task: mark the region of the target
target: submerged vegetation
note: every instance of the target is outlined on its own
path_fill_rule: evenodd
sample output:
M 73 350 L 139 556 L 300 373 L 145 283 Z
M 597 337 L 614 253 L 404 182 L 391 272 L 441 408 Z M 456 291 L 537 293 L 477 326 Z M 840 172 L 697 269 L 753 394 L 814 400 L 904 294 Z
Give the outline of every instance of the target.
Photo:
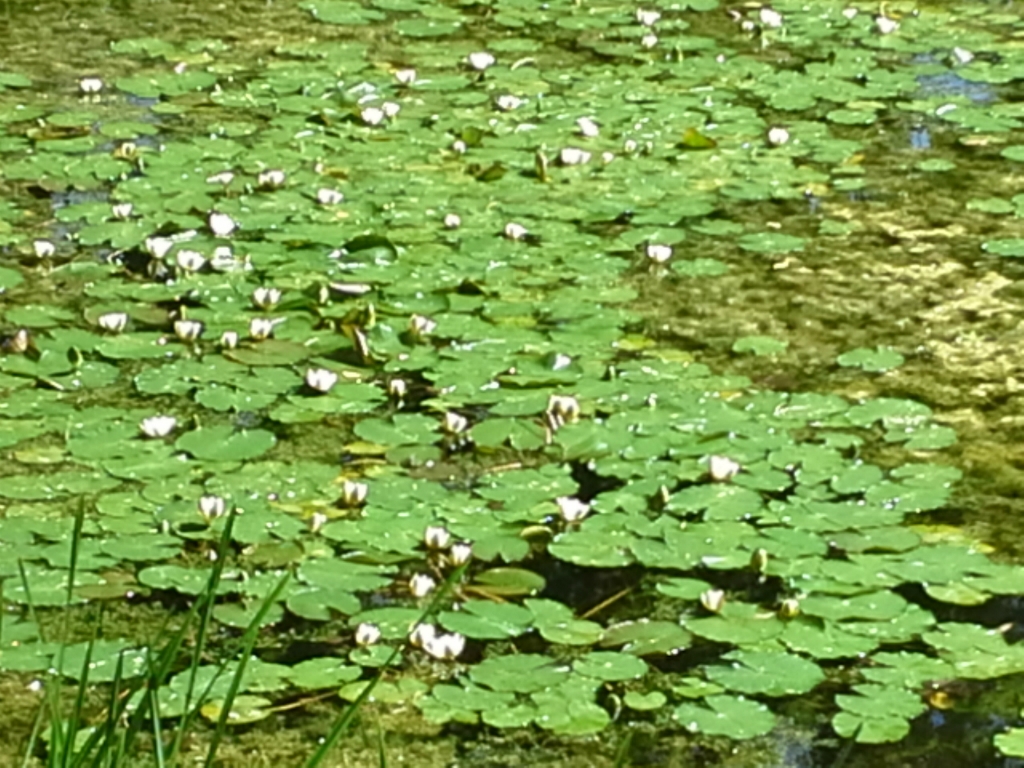
M 915 723 L 940 721 L 987 682 L 1024 672 L 1012 611 L 1024 589 L 1020 568 L 946 523 L 957 480 L 957 398 L 926 383 L 956 364 L 977 399 L 1010 399 L 1013 340 L 959 328 L 1015 305 L 998 296 L 1024 247 L 1000 222 L 1019 211 L 1015 164 L 1023 159 L 1016 17 L 983 3 L 956 11 L 811 2 L 720 8 L 715 0 L 614 4 L 312 0 L 253 13 L 253 39 L 116 36 L 101 70 L 52 76 L 0 58 L 0 333 L 0 589 L 0 677 L 19 688 L 18 707 L 37 706 L 44 688 L 51 729 L 21 718 L 3 751 L 64 765 L 113 734 L 114 713 L 147 730 L 122 756 L 214 753 L 233 727 L 295 729 L 294 763 L 318 750 L 310 720 L 365 702 L 443 741 L 481 739 L 542 733 L 570 755 L 574 736 L 608 736 L 607 764 L 644 764 L 623 733 L 642 733 L 643 750 L 675 755 L 678 743 L 702 745 L 706 760 L 758 761 L 720 746 L 751 739 L 787 752 L 786 765 L 883 760 L 868 745 L 903 741 Z M 879 180 L 943 192 L 928 219 Z M 810 363 L 838 337 L 832 386 L 818 386 Z M 987 264 L 973 285 L 947 287 L 955 258 Z M 1024 756 L 1024 729 L 996 727 L 995 747 Z M 77 692 L 71 728 L 62 723 L 62 683 Z M 268 43 L 267 23 L 288 31 Z

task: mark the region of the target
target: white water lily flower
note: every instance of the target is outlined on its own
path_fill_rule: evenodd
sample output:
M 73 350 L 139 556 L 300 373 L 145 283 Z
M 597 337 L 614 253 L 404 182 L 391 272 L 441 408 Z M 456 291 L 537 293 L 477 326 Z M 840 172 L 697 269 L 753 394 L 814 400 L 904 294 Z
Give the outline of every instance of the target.
M 227 186 L 234 180 L 235 174 L 230 171 L 223 171 L 221 172 L 210 176 L 206 178 L 206 183 L 211 184 L 218 184 L 223 186 Z
M 198 501 L 198 512 L 203 519 L 208 525 L 214 520 L 223 516 L 226 510 L 226 503 L 224 498 L 214 495 L 203 495 Z
M 785 144 L 789 141 L 790 137 L 788 130 L 782 127 L 776 126 L 769 129 L 766 135 L 768 144 L 774 146 L 780 146 Z
M 220 237 L 228 237 L 237 229 L 238 225 L 236 221 L 229 215 L 217 212 L 211 212 L 208 216 L 208 226 L 214 235 Z
M 740 464 L 726 457 L 717 455 L 709 456 L 708 464 L 710 477 L 715 481 L 720 482 L 728 481 L 737 475 L 742 468 Z
M 429 644 L 433 642 L 437 635 L 436 629 L 433 625 L 427 624 L 417 624 L 410 633 L 409 637 L 409 641 L 412 646 L 420 648 L 424 648 Z
M 331 370 L 319 368 L 320 369 L 308 369 L 305 374 L 305 382 L 308 387 L 318 392 L 327 393 L 338 382 L 339 375 Z
M 354 641 L 358 646 L 363 647 L 369 646 L 375 644 L 380 641 L 382 635 L 381 631 L 377 625 L 370 623 L 363 622 L 358 625 L 354 635 Z
M 783 24 L 783 18 L 781 14 L 768 6 L 762 6 L 759 11 L 759 20 L 764 27 L 771 28 L 780 28 Z
M 162 415 L 158 415 L 143 419 L 139 426 L 142 433 L 146 436 L 152 438 L 160 438 L 165 437 L 173 431 L 177 424 L 176 418 L 172 416 Z
M 53 256 L 56 252 L 56 246 L 52 241 L 41 239 L 33 241 L 33 250 L 37 258 L 44 259 Z
M 504 228 L 503 233 L 506 238 L 515 241 L 521 240 L 528 234 L 528 230 L 523 226 L 514 222 L 509 222 Z
M 26 328 L 19 328 L 12 336 L 5 340 L 4 345 L 10 352 L 17 354 L 22 354 L 26 352 L 31 345 L 31 337 Z
M 637 9 L 635 16 L 636 19 L 641 25 L 649 27 L 654 25 L 662 16 L 659 12 L 652 10 Z
M 228 330 L 223 332 L 219 341 L 220 346 L 226 349 L 235 349 L 239 342 L 239 334 L 235 331 Z
M 204 326 L 202 322 L 196 320 L 180 319 L 173 322 L 173 329 L 176 336 L 182 341 L 189 342 L 197 340 L 204 330 Z
M 401 105 L 395 102 L 388 101 L 381 104 L 381 110 L 388 119 L 394 119 L 399 113 L 401 109 Z
M 342 488 L 342 504 L 347 507 L 357 507 L 363 505 L 367 499 L 369 488 L 367 484 L 349 480 L 344 480 Z
M 267 318 L 258 317 L 250 319 L 249 332 L 250 339 L 259 340 L 264 340 L 272 337 L 275 326 L 282 320 L 276 320 Z
M 417 70 L 410 68 L 398 70 L 394 73 L 394 77 L 397 82 L 403 85 L 411 85 L 416 82 Z
M 148 237 L 144 242 L 144 248 L 151 257 L 158 260 L 163 259 L 175 245 L 175 241 L 170 238 L 164 237 Z
M 860 10 L 854 7 L 850 7 L 843 10 L 842 14 L 847 20 L 851 20 L 857 16 Z
M 328 521 L 329 519 L 326 514 L 319 512 L 315 512 L 310 516 L 309 525 L 310 532 L 315 534 L 319 532 Z
M 631 139 L 626 139 L 623 145 L 623 149 L 628 155 L 638 150 L 638 144 L 635 140 Z
M 83 78 L 79 81 L 79 88 L 82 93 L 87 94 L 94 94 L 100 92 L 104 87 L 104 83 L 101 78 L 91 77 Z
M 470 53 L 467 57 L 467 62 L 472 68 L 478 71 L 483 71 L 497 63 L 494 54 L 484 51 Z
M 429 549 L 440 550 L 447 549 L 451 542 L 451 535 L 447 529 L 442 526 L 429 526 L 425 529 L 423 539 L 425 544 Z
M 612 162 L 615 158 L 615 154 L 609 151 L 602 152 L 601 158 L 602 162 L 606 165 Z
M 282 297 L 282 291 L 276 288 L 259 286 L 253 291 L 251 298 L 254 305 L 258 308 L 264 310 L 270 310 L 277 306 Z
M 259 187 L 271 189 L 275 189 L 284 186 L 286 179 L 286 175 L 284 171 L 279 169 L 269 169 L 259 173 L 257 177 L 257 183 Z
M 445 414 L 441 426 L 442 431 L 449 435 L 457 435 L 463 432 L 467 429 L 469 423 L 467 419 L 461 415 L 455 412 L 450 411 Z
M 431 333 L 437 328 L 437 322 L 423 315 L 415 314 L 411 316 L 409 323 L 409 331 L 412 336 L 416 338 L 420 338 Z
M 888 35 L 898 30 L 900 25 L 898 21 L 881 14 L 878 14 L 874 20 L 875 26 L 879 33 L 883 35 Z
M 197 251 L 184 249 L 177 252 L 175 258 L 177 266 L 186 273 L 198 272 L 206 265 L 207 261 L 205 257 Z
M 360 117 L 364 124 L 371 126 L 378 126 L 385 120 L 386 116 L 382 109 L 375 107 L 368 107 L 361 110 Z
M 588 138 L 596 138 L 600 132 L 600 127 L 592 118 L 586 117 L 582 117 L 576 120 L 577 129 L 581 136 Z
M 953 58 L 958 64 L 963 65 L 967 64 L 974 60 L 975 56 L 971 51 L 960 47 L 954 47 L 951 52 Z
M 100 315 L 97 319 L 97 323 L 101 329 L 113 333 L 120 333 L 126 328 L 129 318 L 127 313 L 121 312 L 113 312 Z
M 652 33 L 648 33 L 641 38 L 640 43 L 642 47 L 648 49 L 652 48 L 658 44 L 658 37 Z
M 450 633 L 437 636 L 423 646 L 423 650 L 430 655 L 440 660 L 454 660 L 463 652 L 466 643 L 466 639 L 463 635 L 456 633 Z
M 451 149 L 458 154 L 464 154 L 467 152 L 468 148 L 467 144 L 461 139 L 453 142 Z
M 580 414 L 580 408 L 578 400 L 574 397 L 562 395 L 550 394 L 546 412 L 552 425 L 553 429 L 557 429 L 567 423 L 573 423 L 578 422 Z
M 113 217 L 120 220 L 126 220 L 131 217 L 133 210 L 133 203 L 128 202 L 112 205 L 111 212 Z
M 436 581 L 430 576 L 426 574 L 416 574 L 409 580 L 409 588 L 414 597 L 419 598 L 423 598 L 436 588 Z
M 449 213 L 444 216 L 443 223 L 446 229 L 458 229 L 461 225 L 461 220 L 460 216 L 454 213 Z
M 402 400 L 406 395 L 408 390 L 408 386 L 404 379 L 397 378 L 388 380 L 387 385 L 387 391 L 389 396 L 397 400 Z
M 699 599 L 702 606 L 711 613 L 719 613 L 724 606 L 726 597 L 725 592 L 719 589 L 709 589 L 702 593 Z
M 334 189 L 326 188 L 322 188 L 317 191 L 316 198 L 318 203 L 322 205 L 337 205 L 344 201 L 344 194 Z
M 647 244 L 645 251 L 647 257 L 656 263 L 663 263 L 669 260 L 673 254 L 673 250 L 671 246 L 660 244 Z
M 580 521 L 590 513 L 590 505 L 585 503 L 574 497 L 558 497 L 556 501 L 560 514 L 565 521 L 571 523 Z
M 456 566 L 460 566 L 468 562 L 472 559 L 472 546 L 467 542 L 460 542 L 452 546 L 449 553 L 449 560 L 452 565 Z
M 218 272 L 229 272 L 244 267 L 251 270 L 251 268 L 247 261 L 241 262 L 236 258 L 230 246 L 226 245 L 222 245 L 215 248 L 209 262 L 211 269 Z
M 495 103 L 500 110 L 508 112 L 516 109 L 526 103 L 526 100 L 518 98 L 518 97 L 511 94 L 502 94 L 496 98 Z
M 588 162 L 591 158 L 591 153 L 582 149 L 575 147 L 567 147 L 560 150 L 559 161 L 561 165 L 566 166 L 580 165 Z

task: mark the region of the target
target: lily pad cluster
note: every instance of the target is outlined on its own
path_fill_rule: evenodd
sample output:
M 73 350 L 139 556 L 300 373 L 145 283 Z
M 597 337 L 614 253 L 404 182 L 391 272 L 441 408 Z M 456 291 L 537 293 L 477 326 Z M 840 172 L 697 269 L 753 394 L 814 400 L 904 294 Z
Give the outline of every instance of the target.
M 267 638 L 282 624 L 342 636 L 335 652 L 288 665 L 253 659 L 231 722 L 261 720 L 286 693 L 336 688 L 351 702 L 399 644 L 404 652 L 373 694 L 379 702 L 412 702 L 427 720 L 586 735 L 611 725 L 617 705 L 637 718 L 671 718 L 680 731 L 745 739 L 771 732 L 788 697 L 829 695 L 834 731 L 866 743 L 898 741 L 928 705 L 920 694 L 932 680 L 994 678 L 1024 672 L 1024 654 L 991 629 L 943 620 L 931 602 L 963 607 L 1024 592 L 1019 571 L 963 545 L 925 541 L 906 523 L 945 505 L 960 472 L 929 453 L 956 441 L 919 401 L 763 390 L 653 342 L 639 288 L 645 280 L 713 281 L 738 266 L 762 268 L 816 248 L 811 232 L 746 212 L 860 187 L 864 127 L 905 112 L 973 131 L 1015 130 L 1018 116 L 1009 106 L 984 120 L 972 94 L 922 91 L 920 54 L 991 44 L 982 30 L 955 37 L 937 11 L 885 24 L 832 3 L 780 4 L 779 17 L 740 11 L 720 39 L 702 34 L 715 2 L 667 3 L 651 16 L 554 2 L 539 10 L 501 1 L 489 22 L 432 4 L 314 0 L 300 5 L 313 30 L 333 29 L 347 44 L 283 44 L 247 76 L 224 76 L 237 62 L 226 45 L 199 66 L 170 66 L 159 40 L 119 40 L 111 48 L 135 72 L 54 104 L 10 112 L 32 83 L 17 73 L 0 73 L 2 175 L 7 185 L 48 195 L 52 221 L 31 226 L 17 210 L 0 212 L 3 355 L 0 359 L 0 446 L 11 459 L 0 472 L 0 576 L 5 604 L 0 671 L 42 671 L 54 666 L 58 646 L 42 640 L 28 608 L 63 605 L 71 578 L 76 601 L 190 599 L 201 593 L 229 512 L 233 555 L 221 578 L 215 620 L 240 629 L 262 615 Z M 124 658 L 124 677 L 143 671 L 145 638 L 107 639 L 92 649 L 95 683 Z M 845 351 L 837 364 L 882 374 L 905 362 L 895 349 Z M 436 584 L 465 562 L 468 571 L 427 632 L 419 617 Z M 797 73 L 760 55 L 766 45 L 802 54 L 842 40 L 835 53 Z M 955 66 L 962 83 L 998 84 L 1017 74 L 983 59 Z M 401 67 L 354 40 L 371 23 L 401 46 Z M 783 354 L 789 341 L 737 332 L 736 353 Z M 72 510 L 84 500 L 89 509 L 71 575 Z M 163 716 L 176 717 L 182 681 L 174 677 L 160 692 Z M 872 463 L 875 442 L 905 448 L 905 463 Z M 689 244 L 727 240 L 733 264 Z M 210 685 L 204 714 L 216 720 L 226 690 Z M 81 648 L 71 645 L 60 673 L 75 679 Z M 293 577 L 268 612 L 259 611 L 286 571 Z M 1015 256 L 1015 241 L 991 241 L 988 251 Z

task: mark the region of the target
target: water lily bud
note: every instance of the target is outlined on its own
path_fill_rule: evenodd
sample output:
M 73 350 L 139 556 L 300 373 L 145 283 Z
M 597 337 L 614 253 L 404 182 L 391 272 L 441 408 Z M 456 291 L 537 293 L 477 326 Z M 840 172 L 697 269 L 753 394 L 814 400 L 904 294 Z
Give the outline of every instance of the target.
M 211 184 L 218 184 L 223 186 L 227 186 L 233 181 L 235 174 L 230 171 L 224 171 L 210 176 L 206 178 L 206 183 Z
M 220 338 L 219 343 L 222 348 L 229 349 L 234 349 L 237 347 L 239 340 L 239 334 L 235 331 L 228 330 L 223 332 Z
M 382 634 L 378 626 L 373 623 L 359 623 L 354 636 L 355 644 L 361 647 L 365 647 L 375 644 L 380 641 Z
M 602 152 L 601 158 L 602 162 L 606 165 L 612 162 L 615 158 L 614 153 L 608 151 Z
M 438 635 L 422 647 L 424 651 L 435 658 L 442 660 L 454 660 L 464 651 L 466 640 L 463 635 L 456 633 Z
M 396 71 L 394 74 L 395 80 L 402 85 L 411 85 L 416 82 L 417 73 L 415 69 L 409 68 Z
M 260 286 L 253 291 L 251 298 L 254 305 L 258 308 L 264 310 L 272 310 L 279 303 L 283 293 L 277 288 Z
M 456 213 L 448 213 L 444 218 L 443 223 L 446 229 L 458 229 L 461 225 L 461 219 Z
M 177 424 L 176 418 L 172 416 L 159 415 L 143 419 L 139 426 L 141 431 L 146 437 L 155 438 L 160 438 L 165 437 L 173 431 Z
M 319 204 L 327 206 L 340 204 L 344 199 L 344 194 L 334 189 L 326 188 L 322 188 L 317 191 L 316 198 Z
M 175 260 L 178 267 L 186 273 L 191 273 L 200 271 L 206 263 L 206 258 L 199 252 L 192 250 L 181 250 L 176 253 Z
M 484 51 L 471 53 L 467 57 L 467 61 L 470 67 L 478 71 L 483 71 L 496 63 L 496 59 L 491 53 Z
M 381 106 L 381 110 L 387 119 L 394 119 L 399 113 L 401 109 L 401 105 L 395 102 L 388 101 L 383 103 Z
M 133 203 L 128 202 L 112 205 L 111 212 L 113 217 L 120 220 L 126 220 L 131 217 L 133 210 Z
M 403 400 L 407 393 L 407 383 L 402 379 L 397 378 L 391 379 L 387 382 L 387 391 L 389 396 L 396 400 Z
M 759 11 L 759 19 L 762 25 L 767 28 L 780 28 L 783 24 L 783 18 L 781 14 L 768 6 L 762 6 Z
M 588 515 L 590 511 L 590 505 L 585 503 L 574 497 L 557 497 L 556 504 L 562 517 L 566 522 L 571 523 L 578 522 Z
M 144 242 L 144 247 L 147 253 L 153 258 L 158 260 L 162 259 L 168 254 L 175 244 L 173 240 L 165 237 L 149 237 Z
M 123 331 L 127 325 L 128 319 L 127 313 L 121 312 L 113 312 L 100 315 L 97 319 L 97 323 L 101 329 L 115 334 Z
M 763 548 L 759 548 L 753 552 L 750 559 L 750 567 L 757 573 L 763 574 L 766 570 L 769 558 L 767 550 Z
M 512 111 L 526 103 L 526 101 L 510 94 L 504 94 L 497 97 L 495 103 L 498 108 L 503 111 Z
M 427 624 L 417 624 L 410 633 L 409 637 L 409 641 L 412 646 L 420 648 L 424 648 L 428 645 L 433 642 L 437 635 L 436 629 L 433 625 Z
M 663 263 L 669 260 L 673 254 L 673 250 L 671 246 L 660 244 L 647 244 L 645 251 L 647 257 L 656 263 Z
M 559 161 L 561 165 L 566 166 L 580 165 L 588 162 L 591 158 L 591 153 L 576 147 L 566 147 L 561 150 L 559 154 Z
M 225 501 L 222 497 L 214 495 L 203 495 L 198 501 L 198 510 L 200 515 L 208 525 L 214 520 L 223 516 L 226 510 L 226 505 Z
M 229 215 L 217 212 L 211 212 L 208 216 L 208 226 L 213 234 L 218 237 L 229 237 L 237 228 L 237 222 Z
M 311 515 L 309 523 L 310 532 L 314 534 L 318 533 L 328 521 L 328 517 L 325 513 L 317 512 Z
M 33 242 L 33 250 L 37 258 L 44 259 L 53 256 L 56 252 L 56 247 L 54 243 L 48 240 L 40 239 Z
M 464 154 L 467 152 L 468 148 L 467 144 L 462 140 L 457 140 L 452 144 L 451 149 L 458 154 Z
M 466 418 L 455 412 L 448 411 L 445 415 L 442 421 L 441 427 L 442 431 L 451 436 L 457 435 L 463 432 L 467 429 L 469 423 Z
M 454 566 L 460 566 L 470 561 L 473 553 L 471 544 L 464 542 L 460 542 L 451 547 L 448 558 L 450 563 Z
M 899 29 L 899 22 L 879 13 L 874 20 L 876 28 L 881 35 L 887 35 L 892 33 Z
M 576 125 L 581 136 L 588 138 L 595 138 L 599 135 L 600 131 L 598 124 L 591 118 L 587 117 L 582 117 L 576 120 Z
M 431 576 L 424 574 L 416 574 L 409 580 L 409 588 L 414 597 L 419 598 L 423 598 L 436 588 L 436 582 Z
M 28 350 L 31 345 L 31 338 L 26 328 L 19 328 L 12 336 L 4 340 L 2 345 L 3 349 L 15 354 L 23 354 Z
M 409 332 L 414 339 L 419 339 L 433 332 L 437 328 L 437 323 L 433 320 L 424 316 L 416 314 L 411 317 L 409 323 Z
M 327 393 L 338 381 L 338 374 L 327 369 L 308 369 L 305 374 L 305 382 L 309 388 L 322 393 Z
M 250 338 L 257 340 L 264 340 L 270 338 L 273 334 L 274 328 L 276 324 L 274 320 L 267 318 L 257 317 L 250 320 L 249 331 Z
M 364 124 L 371 126 L 376 126 L 381 124 L 385 120 L 386 116 L 383 110 L 376 107 L 366 107 L 360 113 L 360 117 Z
M 272 169 L 260 172 L 257 177 L 257 184 L 260 188 L 269 189 L 276 189 L 284 186 L 286 179 L 286 175 L 284 171 L 279 169 Z
M 506 238 L 510 240 L 517 241 L 521 240 L 528 234 L 528 230 L 523 226 L 515 222 L 511 222 L 505 225 L 503 233 Z
M 709 473 L 713 481 L 721 482 L 731 480 L 741 469 L 741 465 L 726 457 L 717 455 L 709 457 Z
M 112 156 L 116 159 L 128 161 L 132 161 L 136 159 L 138 155 L 138 146 L 133 142 L 128 141 L 118 144 L 112 152 Z
M 782 127 L 771 127 L 767 133 L 767 141 L 770 146 L 780 146 L 785 144 L 789 141 L 790 137 L 789 131 Z
M 93 77 L 88 77 L 86 78 L 82 78 L 79 82 L 79 88 L 82 93 L 87 94 L 94 94 L 99 92 L 103 89 L 104 85 L 103 81 L 99 78 Z
M 702 593 L 699 598 L 702 606 L 711 613 L 719 613 L 725 605 L 725 591 L 717 589 L 709 589 Z
M 640 43 L 642 47 L 648 49 L 652 48 L 657 45 L 658 41 L 658 37 L 652 33 L 648 33 L 641 38 Z
M 662 16 L 659 12 L 652 10 L 637 9 L 635 16 L 636 19 L 641 25 L 649 27 L 654 25 Z
M 778 616 L 783 619 L 789 619 L 794 618 L 800 614 L 801 612 L 799 600 L 792 598 L 787 598 L 782 601 L 778 610 Z
M 367 484 L 348 480 L 345 480 L 342 487 L 342 504 L 347 507 L 358 507 L 364 504 L 367 498 L 369 489 Z
M 203 332 L 204 328 L 203 323 L 195 320 L 180 319 L 173 322 L 173 329 L 176 336 L 182 341 L 189 342 L 197 340 Z
M 451 541 L 451 535 L 445 527 L 441 526 L 428 526 L 425 530 L 423 540 L 428 549 L 439 550 L 447 549 Z

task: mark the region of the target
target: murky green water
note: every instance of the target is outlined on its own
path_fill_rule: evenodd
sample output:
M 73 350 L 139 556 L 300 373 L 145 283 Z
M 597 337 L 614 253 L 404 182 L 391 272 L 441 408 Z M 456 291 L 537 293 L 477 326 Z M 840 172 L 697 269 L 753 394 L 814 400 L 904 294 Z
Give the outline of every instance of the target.
M 446 765 L 1011 766 L 1015 753 L 1024 653 L 1019 648 L 1019 407 L 1021 139 L 1019 16 L 1014 4 L 851 6 L 830 2 L 720 8 L 711 0 L 626 5 L 314 0 L 306 3 L 3 4 L 0 61 L 0 447 L 0 575 L 5 603 L 0 658 L 6 764 L 20 764 L 40 697 L 28 686 L 56 664 L 55 639 L 75 649 L 62 668 L 70 689 L 88 640 L 96 638 L 97 685 L 122 651 L 131 657 L 201 592 L 225 522 L 217 503 L 237 511 L 207 669 L 235 658 L 239 638 L 283 574 L 292 577 L 266 617 L 244 687 L 255 723 L 238 727 L 221 750 L 225 765 L 298 765 L 422 612 L 414 576 L 449 577 L 458 550 L 423 542 L 424 527 L 439 526 L 474 549 L 465 580 L 434 622 L 467 645 L 453 653 L 408 646 L 334 764 Z M 74 514 L 85 505 L 70 634 L 62 634 Z M 379 627 L 383 644 L 356 643 L 359 625 Z M 185 751 L 200 755 L 210 737 L 203 724 Z M 163 690 L 166 719 L 176 718 L 174 680 Z

